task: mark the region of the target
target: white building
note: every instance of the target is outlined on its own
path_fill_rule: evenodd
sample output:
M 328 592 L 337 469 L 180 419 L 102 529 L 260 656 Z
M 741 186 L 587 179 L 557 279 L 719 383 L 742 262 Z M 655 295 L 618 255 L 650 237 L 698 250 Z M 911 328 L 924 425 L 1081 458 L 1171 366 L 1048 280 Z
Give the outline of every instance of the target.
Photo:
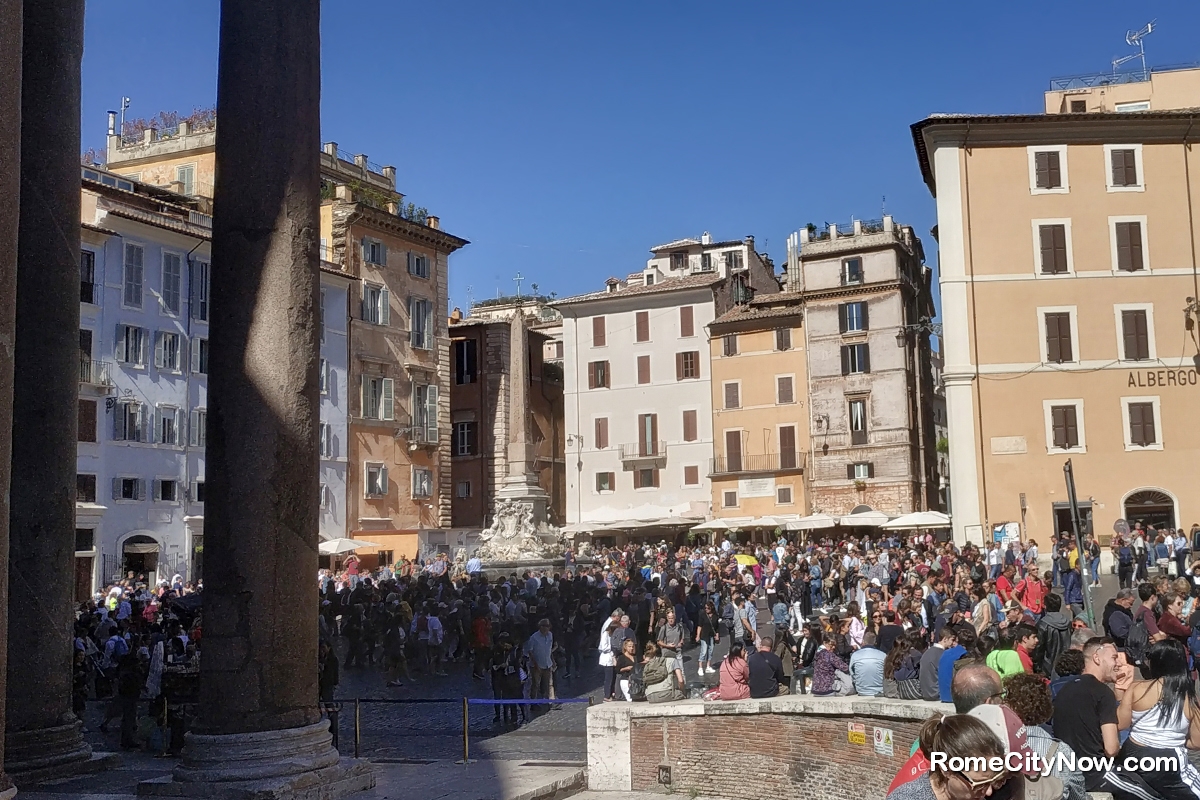
M 76 564 L 76 596 L 85 597 L 102 584 L 128 571 L 166 579 L 177 573 L 190 580 L 201 575 L 203 552 L 211 218 L 190 198 L 121 177 L 94 167 L 82 168 L 80 376 Z M 345 483 L 347 324 L 346 278 L 322 272 L 325 332 L 322 343 L 323 390 L 321 407 L 323 456 L 322 461 L 322 538 L 345 534 Z
M 683 239 L 653 248 L 645 269 L 622 280 L 609 278 L 605 290 L 559 300 L 554 305 L 563 315 L 562 326 L 567 475 L 567 522 L 576 530 L 590 530 L 596 544 L 616 543 L 628 537 L 673 539 L 710 514 L 713 445 L 708 324 L 735 302 L 754 292 L 779 292 L 771 261 L 755 251 L 752 236 L 743 241 L 714 242 L 707 233 L 699 239 Z

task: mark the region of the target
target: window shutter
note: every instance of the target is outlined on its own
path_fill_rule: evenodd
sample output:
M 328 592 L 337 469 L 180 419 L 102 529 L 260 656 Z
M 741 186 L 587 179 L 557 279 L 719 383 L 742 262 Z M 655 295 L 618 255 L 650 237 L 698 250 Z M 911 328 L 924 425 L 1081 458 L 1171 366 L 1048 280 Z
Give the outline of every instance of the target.
M 369 243 L 367 237 L 362 237 L 360 244 L 362 260 L 365 263 L 369 261 Z
M 592 347 L 599 347 L 605 346 L 606 342 L 606 338 L 605 317 L 602 316 L 592 317 Z
M 1061 175 L 1060 153 L 1055 151 L 1050 151 L 1045 154 L 1047 158 L 1047 183 L 1046 188 L 1058 188 L 1062 186 Z
M 1128 411 L 1130 431 L 1130 440 L 1132 444 L 1141 445 L 1145 443 L 1144 431 L 1142 421 L 1142 404 L 1138 403 L 1134 403 L 1128 405 Z
M 839 332 L 844 333 L 848 331 L 848 304 L 844 303 L 838 305 Z
M 793 385 L 792 379 L 789 375 L 777 378 L 777 402 L 781 404 L 789 404 L 794 402 Z
M 1130 227 L 1129 223 L 1116 223 L 1117 265 L 1119 270 L 1129 271 L 1132 270 L 1132 263 L 1130 245 Z
M 1064 429 L 1065 447 L 1078 447 L 1077 409 L 1073 406 L 1064 407 Z
M 125 439 L 124 431 L 125 425 L 126 408 L 124 404 L 119 403 L 113 407 L 113 428 L 112 439 L 115 441 L 121 441 Z
M 644 455 L 648 453 L 647 419 L 648 415 L 643 414 L 638 417 L 638 434 L 639 454 Z
M 152 441 L 149 429 L 151 422 L 151 416 L 148 405 L 140 403 L 137 407 L 138 436 L 136 440 L 142 442 L 148 442 Z
M 389 490 L 388 469 L 386 465 L 381 465 L 378 473 L 379 493 L 384 495 L 388 494 Z
M 367 287 L 365 283 L 360 285 L 361 290 L 360 319 L 365 321 L 371 319 L 373 315 L 371 314 L 369 306 Z
M 696 441 L 698 437 L 697 424 L 697 412 L 694 410 L 685 410 L 683 413 L 683 437 L 684 441 L 689 442 Z
M 861 330 L 866 331 L 870 329 L 869 322 L 869 304 L 865 301 L 859 302 L 861 317 Z
M 677 381 L 682 380 L 684 376 L 684 353 L 676 353 L 676 377 Z
M 650 444 L 651 448 L 650 452 L 661 455 L 658 444 L 657 414 L 650 414 L 649 417 L 650 429 L 649 433 L 650 437 Z
M 1061 363 L 1063 360 L 1060 349 L 1059 326 L 1059 314 L 1050 313 L 1045 315 L 1044 319 L 1046 331 L 1047 355 L 1048 362 L 1055 363 Z
M 386 287 L 381 290 L 381 294 L 379 314 L 379 320 L 381 325 L 386 326 L 390 325 L 390 295 L 389 291 Z
M 121 486 L 122 482 L 120 478 L 113 478 L 111 482 L 112 486 L 112 500 L 118 500 L 121 496 Z
M 692 306 L 682 306 L 680 309 L 680 333 L 681 337 L 690 337 L 694 335 L 694 318 Z
M 866 373 L 870 373 L 870 356 L 869 345 L 865 344 L 859 345 L 861 357 L 861 372 Z
M 1052 418 L 1052 426 L 1053 446 L 1056 448 L 1067 448 L 1065 412 L 1066 408 L 1057 406 L 1051 408 Z
M 1035 184 L 1037 188 L 1052 188 L 1050 183 L 1049 174 L 1049 152 L 1039 152 L 1035 154 Z
M 390 378 L 382 378 L 382 398 L 379 418 L 385 420 L 390 420 L 394 419 L 394 379 Z
M 1150 358 L 1148 343 L 1148 323 L 1147 316 L 1145 311 L 1137 311 L 1134 318 L 1136 339 L 1135 348 L 1138 360 L 1142 360 Z
M 198 446 L 199 424 L 199 411 L 194 409 L 190 412 L 189 419 L 189 445 L 193 447 Z
M 588 362 L 588 385 L 589 389 L 593 389 L 597 388 L 596 381 L 596 362 Z
M 1044 225 L 1039 227 L 1039 231 L 1041 254 L 1041 273 L 1046 274 L 1053 274 L 1065 271 L 1066 262 L 1065 255 L 1065 227 L 1060 225 Z M 1061 253 L 1062 259 L 1058 258 Z
M 639 342 L 644 342 L 649 340 L 649 327 L 648 312 L 644 311 L 638 311 L 635 315 L 636 340 Z
M 388 262 L 388 252 L 386 244 L 380 242 L 379 246 L 380 254 L 380 262 L 379 262 L 381 266 L 386 266 Z
M 735 430 L 725 432 L 726 466 L 729 471 L 740 471 L 742 463 L 742 434 L 740 430 Z
M 636 468 L 633 472 L 634 484 L 634 488 L 637 489 L 642 488 L 641 478 L 642 470 Z
M 1129 254 L 1129 270 L 1136 271 L 1143 269 L 1143 254 L 1141 228 L 1141 224 L 1136 222 L 1126 223 L 1128 230 Z
M 1137 324 L 1137 318 L 1140 312 L 1127 310 L 1122 312 L 1122 319 L 1124 354 L 1125 360 L 1135 360 L 1140 358 L 1138 345 Z
M 114 339 L 114 360 L 119 363 L 123 363 L 127 361 L 127 355 L 125 335 L 125 325 L 117 324 Z
M 434 385 L 427 386 L 426 399 L 426 415 L 427 437 L 427 442 L 438 442 L 438 387 Z
M 652 478 L 652 487 L 658 488 L 660 484 L 659 475 L 659 470 L 654 468 L 651 472 Z
M 779 445 L 779 450 L 781 457 L 780 464 L 781 468 L 788 468 L 794 466 L 794 455 L 796 450 L 795 433 L 795 428 L 791 426 L 785 426 L 778 429 Z
M 850 374 L 850 346 L 841 346 L 841 374 L 844 376 Z
M 155 478 L 152 482 L 152 495 L 153 501 L 157 502 L 162 499 L 162 491 L 161 480 Z
M 146 497 L 146 481 L 143 479 L 137 479 L 136 484 L 136 500 L 143 501 Z
M 731 382 L 724 385 L 724 407 L 727 409 L 734 409 L 739 407 L 739 384 Z
M 855 480 L 855 465 L 852 463 L 846 463 L 847 480 Z
M 137 339 L 137 357 L 134 362 L 140 365 L 146 365 L 146 351 L 148 346 L 149 330 L 144 328 L 137 328 L 136 341 Z
M 179 444 L 182 436 L 183 422 L 183 410 L 178 408 L 174 410 L 175 426 L 175 439 L 174 444 Z
M 608 447 L 608 418 L 598 418 L 594 420 L 595 440 L 595 447 L 598 449 L 604 449 Z
M 650 383 L 650 357 L 647 355 L 637 356 L 637 372 L 639 384 L 646 384 Z
M 867 465 L 867 478 L 875 478 L 875 473 L 874 466 L 873 462 L 867 462 L 866 467 Z

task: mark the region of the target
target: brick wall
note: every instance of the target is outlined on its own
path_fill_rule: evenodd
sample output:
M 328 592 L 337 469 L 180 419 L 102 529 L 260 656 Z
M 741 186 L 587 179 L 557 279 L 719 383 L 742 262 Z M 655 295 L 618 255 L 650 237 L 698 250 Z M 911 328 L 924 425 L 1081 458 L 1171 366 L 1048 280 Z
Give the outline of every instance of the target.
M 658 782 L 658 766 L 664 763 L 672 765 L 672 791 L 685 793 L 694 788 L 702 795 L 742 800 L 757 800 L 763 797 L 799 797 L 815 800 L 846 800 L 850 798 L 882 798 L 892 778 L 905 759 L 923 721 L 867 716 L 819 716 L 804 714 L 773 713 L 769 714 L 707 714 L 703 716 L 636 717 L 630 719 L 630 748 L 633 790 L 663 789 Z M 877 754 L 874 745 L 875 727 L 893 731 L 893 756 Z M 848 739 L 848 723 L 863 724 L 866 744 L 851 744 Z

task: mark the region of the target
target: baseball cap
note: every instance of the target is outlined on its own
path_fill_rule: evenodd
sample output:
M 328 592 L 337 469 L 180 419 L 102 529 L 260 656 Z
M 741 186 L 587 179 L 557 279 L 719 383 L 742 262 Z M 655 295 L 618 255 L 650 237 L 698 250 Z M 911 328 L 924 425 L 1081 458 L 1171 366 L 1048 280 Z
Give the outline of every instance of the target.
M 1064 787 L 1061 779 L 1053 776 L 1042 776 L 1039 770 L 1033 767 L 1033 760 L 1030 756 L 1035 753 L 1028 740 L 1025 725 L 1017 715 L 1007 706 L 985 704 L 972 709 L 969 714 L 984 722 L 1004 746 L 1007 753 L 1020 753 L 1022 757 L 1022 770 L 1025 800 L 1059 800 L 1063 795 Z

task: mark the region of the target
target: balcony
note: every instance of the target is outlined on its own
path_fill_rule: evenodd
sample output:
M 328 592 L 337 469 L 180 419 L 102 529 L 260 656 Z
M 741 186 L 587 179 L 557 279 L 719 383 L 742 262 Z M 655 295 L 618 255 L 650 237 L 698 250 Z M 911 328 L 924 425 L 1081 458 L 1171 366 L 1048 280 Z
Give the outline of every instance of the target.
M 113 387 L 113 382 L 111 376 L 111 366 L 108 362 L 92 360 L 86 357 L 80 357 L 80 383 L 100 387 Z
M 803 472 L 805 465 L 806 453 L 794 452 L 760 454 L 744 454 L 729 456 L 719 456 L 712 459 L 711 475 L 783 472 L 794 471 Z
M 408 441 L 411 448 L 420 447 L 437 447 L 440 440 L 440 433 L 438 427 L 410 426 L 396 429 L 395 436 Z
M 666 441 L 650 441 L 626 444 L 621 444 L 619 448 L 621 460 L 626 464 L 627 468 L 632 468 L 637 465 L 649 467 L 654 466 L 662 467 L 666 460 Z

